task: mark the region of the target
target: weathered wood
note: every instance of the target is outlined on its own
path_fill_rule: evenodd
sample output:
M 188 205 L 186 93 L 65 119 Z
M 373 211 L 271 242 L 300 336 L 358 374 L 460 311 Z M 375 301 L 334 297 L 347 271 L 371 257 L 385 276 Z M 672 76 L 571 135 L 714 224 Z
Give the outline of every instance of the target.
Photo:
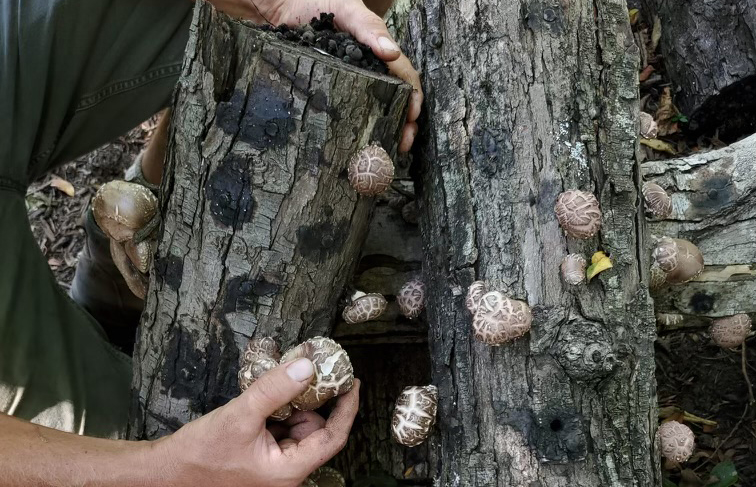
M 275 336 L 285 349 L 305 338 L 330 333 L 344 286 L 351 277 L 366 233 L 373 200 L 358 197 L 345 178 L 348 160 L 356 150 L 375 141 L 394 154 L 405 115 L 410 87 L 396 79 L 359 70 L 305 48 L 282 43 L 272 36 L 231 20 L 202 3 L 197 8 L 176 99 L 162 194 L 163 224 L 135 355 L 135 401 L 132 412 L 131 433 L 132 438 L 156 438 L 203 414 L 238 394 L 237 378 L 239 350 L 250 336 Z
M 756 314 L 756 197 L 756 136 L 752 136 L 725 148 L 676 159 L 643 162 L 642 167 L 643 178 L 661 185 L 671 197 L 673 209 L 671 215 L 664 221 L 648 221 L 649 232 L 656 237 L 667 236 L 686 239 L 696 244 L 702 252 L 706 266 L 704 272 L 690 284 L 666 287 L 653 293 L 656 312 L 684 314 L 688 325 L 699 325 L 707 322 L 704 318 L 720 317 L 740 313 Z
M 664 63 L 669 77 L 680 90 L 675 97 L 676 102 L 690 120 L 689 128 L 695 133 L 713 134 L 718 128 L 721 140 L 732 141 L 756 131 L 756 44 L 754 40 L 756 33 L 756 0 L 644 0 L 644 13 L 651 24 L 654 16 L 658 16 L 662 25 L 660 45 Z
M 421 163 L 418 185 L 425 259 L 423 265 L 429 290 L 428 315 L 433 381 L 439 388 L 439 457 L 434 475 L 437 486 L 651 486 L 661 481 L 652 439 L 656 427 L 653 353 L 654 321 L 645 282 L 648 263 L 637 201 L 636 135 L 638 131 L 637 50 L 633 42 L 624 0 L 556 2 L 458 1 L 427 0 L 409 12 L 409 53 L 424 74 L 427 109 L 418 157 Z M 471 318 L 463 303 L 467 287 L 474 279 L 486 280 L 492 287 L 531 304 L 535 322 L 529 335 L 515 343 L 494 348 L 472 341 Z M 554 205 L 559 192 L 573 187 L 595 192 L 605 214 L 599 237 L 583 242 L 566 239 L 555 218 Z M 591 253 L 601 248 L 610 254 L 615 266 L 584 287 L 569 290 L 559 279 L 558 264 L 567 252 Z

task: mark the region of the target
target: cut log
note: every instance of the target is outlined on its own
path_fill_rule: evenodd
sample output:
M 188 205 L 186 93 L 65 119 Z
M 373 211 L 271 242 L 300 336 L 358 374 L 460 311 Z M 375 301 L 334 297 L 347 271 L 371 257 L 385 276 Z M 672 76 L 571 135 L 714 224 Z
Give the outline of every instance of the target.
M 726 148 L 676 159 L 643 162 L 642 167 L 643 178 L 661 185 L 671 197 L 673 209 L 671 215 L 664 221 L 648 221 L 649 233 L 656 237 L 667 236 L 689 240 L 698 246 L 703 255 L 706 266 L 704 272 L 692 282 L 683 285 L 666 287 L 653 292 L 656 312 L 683 314 L 687 325 L 708 324 L 708 319 L 746 312 L 756 317 L 756 200 L 756 136 L 751 136 Z
M 654 376 L 654 319 L 645 281 L 648 267 L 642 217 L 637 209 L 638 58 L 624 0 L 555 2 L 461 1 L 450 4 L 429 0 L 409 13 L 410 54 L 423 72 L 428 106 L 418 157 L 420 161 L 418 187 L 425 258 L 423 266 L 429 288 L 428 316 L 433 382 L 439 389 L 438 429 L 440 441 L 434 484 L 446 486 L 647 486 L 661 484 L 659 464 L 652 440 L 656 426 Z M 514 298 L 527 301 L 533 309 L 533 327 L 525 338 L 495 348 L 472 339 L 471 318 L 464 304 L 467 287 L 477 278 Z M 564 237 L 553 209 L 559 194 L 566 189 L 582 189 L 598 196 L 604 215 L 600 236 L 582 242 Z M 559 264 L 569 251 L 589 256 L 598 249 L 608 252 L 615 266 L 581 287 L 570 288 L 560 280 Z
M 150 439 L 162 436 L 237 396 L 238 353 L 250 336 L 274 336 L 284 349 L 312 336 L 330 333 L 345 284 L 352 276 L 368 226 L 373 200 L 357 196 L 346 179 L 346 168 L 352 153 L 375 141 L 394 155 L 412 88 L 394 78 L 359 70 L 310 49 L 285 43 L 271 35 L 233 21 L 203 2 L 196 9 L 184 67 L 175 100 L 166 169 L 161 192 L 163 223 L 135 354 L 134 398 L 130 437 Z
M 687 1 L 669 0 L 644 0 L 644 11 L 651 24 L 655 15 L 660 19 L 662 27 L 660 45 L 664 63 L 670 78 L 679 90 L 675 98 L 679 107 L 689 118 L 688 128 L 693 135 L 705 134 L 711 135 L 719 129 L 719 138 L 727 142 L 732 142 L 743 136 L 756 132 L 756 26 L 756 0 L 691 0 Z

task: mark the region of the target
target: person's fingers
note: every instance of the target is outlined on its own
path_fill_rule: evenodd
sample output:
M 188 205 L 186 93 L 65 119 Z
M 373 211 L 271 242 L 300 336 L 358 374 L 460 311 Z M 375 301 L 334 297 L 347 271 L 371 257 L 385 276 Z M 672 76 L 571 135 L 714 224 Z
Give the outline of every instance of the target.
M 359 407 L 359 395 L 360 381 L 356 378 L 353 388 L 346 394 L 339 398 L 335 408 L 331 413 L 324 428 L 314 432 L 297 444 L 296 448 L 289 448 L 284 452 L 291 453 L 291 457 L 303 472 L 312 472 L 338 453 L 346 445 L 353 422 Z
M 284 422 L 289 426 L 287 437 L 299 442 L 316 431 L 325 427 L 326 421 L 322 416 L 312 411 L 297 411 Z
M 375 55 L 384 61 L 393 61 L 401 57 L 401 50 L 389 33 L 383 20 L 377 15 L 366 7 L 361 0 L 349 0 L 340 4 L 339 8 L 335 11 L 334 22 L 337 28 L 353 35 L 357 40 L 370 47 Z
M 277 443 L 284 439 L 288 437 L 289 431 L 289 427 L 283 424 L 277 422 L 268 424 L 267 429 L 274 438 Z
M 416 122 L 408 122 L 403 128 L 402 137 L 399 146 L 399 152 L 405 153 L 409 151 L 413 144 L 418 131 L 418 126 Z
M 255 417 L 264 424 L 265 419 L 277 410 L 290 402 L 307 388 L 314 373 L 313 362 L 303 358 L 289 363 L 280 365 L 264 374 L 256 381 L 240 396 L 241 406 L 246 411 L 237 411 L 251 418 Z
M 408 114 L 407 115 L 407 121 L 414 122 L 419 117 L 424 97 L 419 74 L 414 68 L 409 60 L 406 56 L 403 55 L 394 61 L 387 63 L 391 73 L 413 86 L 413 92 L 410 98 Z

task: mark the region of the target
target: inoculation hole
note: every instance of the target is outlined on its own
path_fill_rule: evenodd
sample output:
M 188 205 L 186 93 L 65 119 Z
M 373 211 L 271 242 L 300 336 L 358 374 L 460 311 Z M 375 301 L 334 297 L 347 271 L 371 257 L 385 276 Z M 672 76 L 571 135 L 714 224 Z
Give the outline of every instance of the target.
M 561 431 L 563 427 L 562 421 L 559 419 L 555 419 L 551 421 L 550 426 L 551 430 L 555 432 Z

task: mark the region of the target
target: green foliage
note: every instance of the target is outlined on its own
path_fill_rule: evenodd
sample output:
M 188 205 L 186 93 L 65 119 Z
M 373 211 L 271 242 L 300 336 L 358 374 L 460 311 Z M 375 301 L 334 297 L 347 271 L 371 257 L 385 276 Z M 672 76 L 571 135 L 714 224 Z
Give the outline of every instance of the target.
M 710 474 L 715 478 L 713 482 L 706 485 L 708 487 L 729 487 L 735 484 L 738 480 L 738 475 L 734 463 L 728 460 L 720 463 L 713 468 Z
M 670 121 L 675 122 L 688 123 L 688 119 L 685 115 L 681 113 L 678 113 L 672 117 Z

